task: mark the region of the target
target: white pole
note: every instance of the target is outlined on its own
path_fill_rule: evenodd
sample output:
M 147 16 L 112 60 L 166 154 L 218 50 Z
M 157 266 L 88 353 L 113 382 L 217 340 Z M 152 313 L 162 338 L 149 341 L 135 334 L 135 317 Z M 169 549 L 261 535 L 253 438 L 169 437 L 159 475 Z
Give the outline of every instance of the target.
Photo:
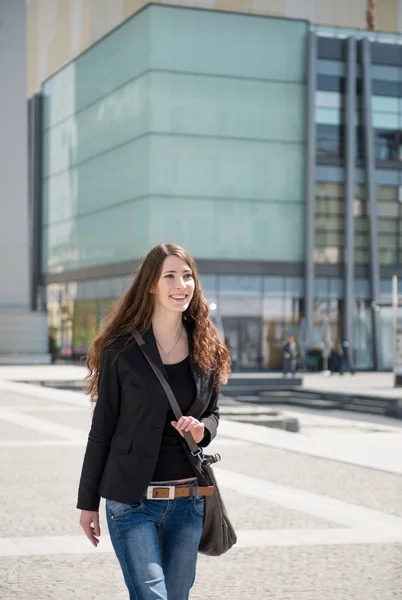
M 398 296 L 398 279 L 396 273 L 392 277 L 392 316 L 393 338 L 393 370 L 395 374 L 396 360 L 396 344 L 397 322 Z

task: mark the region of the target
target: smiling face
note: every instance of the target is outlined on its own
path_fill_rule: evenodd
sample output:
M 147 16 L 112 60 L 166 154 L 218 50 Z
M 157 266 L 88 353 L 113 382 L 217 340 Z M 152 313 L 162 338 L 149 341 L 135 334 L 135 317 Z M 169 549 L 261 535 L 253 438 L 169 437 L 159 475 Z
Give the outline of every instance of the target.
M 182 259 L 174 255 L 167 257 L 164 261 L 159 279 L 151 292 L 155 294 L 155 301 L 156 307 L 175 312 L 184 312 L 188 308 L 194 293 L 195 283 L 192 271 L 188 264 Z

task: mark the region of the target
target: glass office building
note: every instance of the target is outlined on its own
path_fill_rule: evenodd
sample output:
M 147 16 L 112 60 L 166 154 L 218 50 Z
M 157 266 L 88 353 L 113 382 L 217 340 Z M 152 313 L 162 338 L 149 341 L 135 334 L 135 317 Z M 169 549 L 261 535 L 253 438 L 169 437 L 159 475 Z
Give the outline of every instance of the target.
M 400 125 L 399 40 L 361 40 L 359 32 L 313 31 L 308 22 L 150 4 L 44 83 L 42 93 L 30 99 L 32 204 L 36 210 L 34 255 L 38 302 L 47 307 L 51 337 L 59 356 L 78 358 L 83 354 L 98 322 L 126 288 L 142 256 L 157 242 L 174 242 L 185 246 L 196 259 L 214 320 L 230 346 L 235 369 L 279 369 L 281 364 L 281 345 L 288 332 L 295 333 L 304 347 L 321 349 L 324 338 L 351 337 L 358 369 L 390 368 L 390 278 L 400 263 Z

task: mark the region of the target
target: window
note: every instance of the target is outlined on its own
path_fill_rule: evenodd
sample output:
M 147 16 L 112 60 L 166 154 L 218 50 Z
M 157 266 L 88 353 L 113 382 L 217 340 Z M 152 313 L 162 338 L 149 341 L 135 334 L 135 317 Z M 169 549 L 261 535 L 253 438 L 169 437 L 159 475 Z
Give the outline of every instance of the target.
M 344 224 L 344 185 L 335 183 L 316 183 L 316 205 L 315 228 L 316 235 L 315 262 L 320 263 L 339 263 L 342 259 L 342 250 L 344 242 L 344 236 L 343 232 Z

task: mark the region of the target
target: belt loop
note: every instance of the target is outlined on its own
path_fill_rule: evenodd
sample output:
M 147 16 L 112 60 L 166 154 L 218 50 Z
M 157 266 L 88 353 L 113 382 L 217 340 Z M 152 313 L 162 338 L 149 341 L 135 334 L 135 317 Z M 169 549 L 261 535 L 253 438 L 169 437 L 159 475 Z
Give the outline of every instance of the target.
M 194 497 L 197 499 L 201 498 L 200 497 L 199 483 L 198 480 L 196 480 L 192 482 L 192 497 Z M 195 495 L 194 492 L 194 487 L 195 489 Z
M 189 484 L 190 491 L 189 495 L 190 499 L 193 499 L 195 497 L 195 493 L 194 484 L 197 482 L 193 481 L 190 481 Z

